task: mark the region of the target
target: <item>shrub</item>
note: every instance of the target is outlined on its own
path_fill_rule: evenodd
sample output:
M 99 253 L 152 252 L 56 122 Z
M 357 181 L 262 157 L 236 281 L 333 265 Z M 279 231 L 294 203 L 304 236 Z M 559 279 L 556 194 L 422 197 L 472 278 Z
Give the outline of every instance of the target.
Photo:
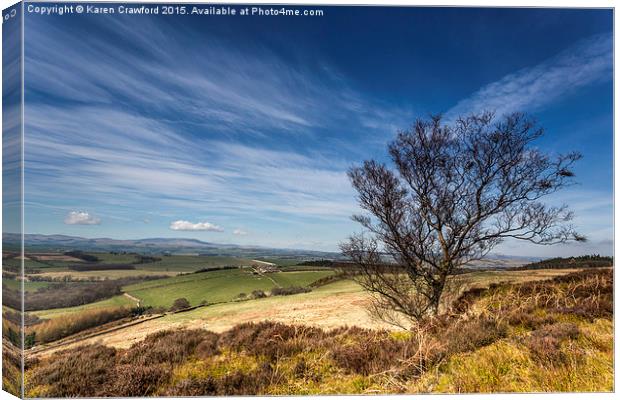
M 307 349 L 311 349 L 317 344 L 318 340 L 327 336 L 321 329 L 309 327 L 300 327 L 271 322 L 263 322 L 259 323 L 248 323 L 240 324 L 232 328 L 221 335 L 219 341 L 219 345 L 223 347 L 228 347 L 237 351 L 245 351 L 251 354 L 264 356 L 272 360 L 278 359 L 279 357 L 292 355 Z
M 154 395 L 157 390 L 170 379 L 171 369 L 169 366 L 160 364 L 150 365 L 143 365 L 137 366 L 133 365 L 123 364 L 116 367 L 111 377 L 112 384 L 106 388 L 108 396 L 121 397 L 137 397 Z
M 110 374 L 114 367 L 116 350 L 100 345 L 87 345 L 59 352 L 51 358 L 41 362 L 37 369 L 37 373 L 32 375 L 29 384 L 34 385 L 44 385 L 46 397 L 92 397 L 101 396 L 109 382 Z
M 218 394 L 218 383 L 215 378 L 211 377 L 199 378 L 183 379 L 167 390 L 165 394 L 167 396 L 189 396 L 193 397 L 198 396 L 214 396 Z
M 220 396 L 243 395 L 255 395 L 260 394 L 261 389 L 268 385 L 270 381 L 270 377 L 258 371 L 246 372 L 236 371 L 218 378 L 211 377 L 186 379 L 181 381 L 169 389 L 165 394 L 168 396 Z
M 533 331 L 526 343 L 532 354 L 537 358 L 541 360 L 553 362 L 560 362 L 564 360 L 564 356 L 561 351 L 561 344 L 564 340 L 577 338 L 580 332 L 578 327 L 572 323 L 557 323 L 555 324 L 546 326 L 540 329 Z
M 472 351 L 484 346 L 489 345 L 502 338 L 506 337 L 507 333 L 507 326 L 491 318 L 485 318 L 483 317 L 470 320 L 461 321 L 451 325 L 444 333 L 444 342 L 446 345 L 446 350 L 448 354 Z
M 267 296 L 263 290 L 254 290 L 251 294 L 252 298 L 254 299 L 258 299 L 267 297 Z
M 170 311 L 174 311 L 186 309 L 191 307 L 191 306 L 189 302 L 186 298 L 179 298 L 175 300 L 170 308 Z
M 203 330 L 165 330 L 149 335 L 142 341 L 133 345 L 122 355 L 121 362 L 127 364 L 135 366 L 147 366 L 161 363 L 178 364 L 186 360 L 189 356 L 193 354 L 196 348 L 209 333 Z
M 508 324 L 515 326 L 522 326 L 529 329 L 536 329 L 544 325 L 550 324 L 554 322 L 555 320 L 552 315 L 546 314 L 542 316 L 535 314 L 533 309 L 529 310 L 517 310 L 509 314 L 508 319 Z
M 362 374 L 366 375 L 377 371 L 383 367 L 389 366 L 391 360 L 393 360 L 393 356 L 389 356 L 389 360 L 384 357 L 383 350 L 389 351 L 394 350 L 390 344 L 382 341 L 379 345 L 376 341 L 372 341 L 364 343 L 355 343 L 335 346 L 332 350 L 331 356 L 337 366 L 344 369 L 348 372 Z
M 337 274 L 328 275 L 328 276 L 318 279 L 310 284 L 309 286 L 313 288 L 317 288 L 328 284 L 331 283 L 345 279 L 345 275 L 341 273 L 337 273 Z
M 207 358 L 221 353 L 218 345 L 219 335 L 211 332 L 206 332 L 201 341 L 196 348 L 195 353 L 197 357 L 202 358 Z
M 281 288 L 275 288 L 271 290 L 271 295 L 274 296 L 284 296 L 302 293 L 307 293 L 312 291 L 311 289 L 306 287 L 292 286 L 293 287 Z
M 343 368 L 346 372 L 367 375 L 394 369 L 396 374 L 400 376 L 411 376 L 419 373 L 428 361 L 424 356 L 428 355 L 420 352 L 421 348 L 418 338 L 413 336 L 403 340 L 392 337 L 385 331 L 378 332 L 355 327 L 341 330 L 336 330 L 331 333 L 338 336 L 331 346 L 331 357 L 338 367 Z M 338 337 L 347 339 L 341 342 Z

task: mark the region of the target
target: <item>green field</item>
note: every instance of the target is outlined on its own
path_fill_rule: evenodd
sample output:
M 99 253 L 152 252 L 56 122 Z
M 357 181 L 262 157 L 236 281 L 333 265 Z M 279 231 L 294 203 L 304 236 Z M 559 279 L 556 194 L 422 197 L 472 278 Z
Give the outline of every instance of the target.
M 129 270 L 107 270 L 85 271 L 75 271 L 66 269 L 62 270 L 53 270 L 47 269 L 36 276 L 44 277 L 50 279 L 59 279 L 69 275 L 72 279 L 87 280 L 97 280 L 129 278 L 143 276 L 173 276 L 179 274 L 179 271 L 155 271 L 139 269 Z
M 219 303 L 233 300 L 241 293 L 249 294 L 254 290 L 262 290 L 267 291 L 275 287 L 305 286 L 334 272 L 328 271 L 281 272 L 262 275 L 254 275 L 248 270 L 235 269 L 231 270 L 218 271 L 187 275 L 136 284 L 125 287 L 124 291 L 142 300 L 144 306 L 155 306 L 170 307 L 174 300 L 181 297 L 188 299 L 191 305 L 197 305 L 204 301 L 211 303 Z
M 312 302 L 318 304 L 332 304 L 335 297 L 344 295 L 359 294 L 363 296 L 364 290 L 355 282 L 347 279 L 334 282 L 314 289 L 309 293 L 298 294 L 291 296 L 276 296 L 263 299 L 227 303 L 214 305 L 206 308 L 200 308 L 182 313 L 167 315 L 157 323 L 174 323 L 187 322 L 204 318 L 215 319 L 221 319 L 223 325 L 227 325 L 227 322 L 234 321 L 242 315 L 247 314 L 254 313 L 258 310 L 262 315 L 267 315 L 276 308 L 280 306 L 285 306 L 298 305 L 304 302 Z M 344 321 L 345 315 L 342 316 Z
M 27 292 L 35 291 L 40 288 L 50 285 L 50 282 L 35 282 L 26 281 L 24 284 L 24 290 Z M 3 278 L 2 282 L 5 287 L 15 290 L 21 290 L 21 280 L 9 279 Z
M 130 264 L 135 262 L 136 258 L 135 254 L 128 254 L 130 253 L 122 254 L 102 253 L 96 252 L 88 252 L 87 254 L 95 256 L 100 259 L 99 264 Z
M 250 265 L 251 261 L 247 259 L 232 257 L 208 256 L 186 255 L 168 255 L 170 256 L 157 255 L 162 260 L 156 262 L 139 264 L 135 264 L 136 269 L 154 271 L 167 271 L 192 272 L 204 268 L 223 266 L 233 266 Z M 135 254 L 87 253 L 98 257 L 101 261 L 98 263 L 105 264 L 131 264 L 136 263 L 137 259 Z
M 34 260 L 26 259 L 24 262 L 24 267 L 28 269 L 43 269 L 52 268 L 58 264 L 62 267 L 69 264 L 61 262 L 56 262 L 52 265 L 51 263 L 45 263 Z M 21 262 L 17 259 L 3 260 L 6 265 L 12 265 L 10 266 L 20 267 Z
M 152 263 L 140 264 L 136 264 L 137 269 L 153 271 L 167 271 L 190 272 L 205 268 L 209 268 L 225 266 L 247 266 L 252 264 L 251 260 L 242 258 L 232 257 L 208 256 L 170 255 L 172 256 L 161 256 L 162 260 Z
M 136 303 L 124 295 L 120 295 L 104 300 L 80 306 L 63 308 L 45 310 L 29 312 L 29 314 L 32 314 L 44 319 L 51 319 L 90 310 L 97 309 L 115 307 L 134 307 Z
M 180 255 L 158 256 L 162 260 L 157 262 L 138 264 L 133 263 L 137 261 L 136 254 L 119 254 L 90 252 L 86 253 L 97 257 L 101 260 L 96 264 L 133 264 L 136 270 L 128 270 L 74 271 L 68 267 L 78 262 L 52 261 L 39 262 L 31 260 L 26 260 L 26 266 L 39 269 L 42 275 L 54 278 L 69 276 L 79 279 L 102 279 L 106 278 L 113 279 L 144 275 L 175 275 L 181 273 L 190 273 L 202 269 L 226 266 L 248 266 L 252 264 L 251 260 L 237 257 Z M 8 260 L 13 262 L 18 264 L 17 260 Z

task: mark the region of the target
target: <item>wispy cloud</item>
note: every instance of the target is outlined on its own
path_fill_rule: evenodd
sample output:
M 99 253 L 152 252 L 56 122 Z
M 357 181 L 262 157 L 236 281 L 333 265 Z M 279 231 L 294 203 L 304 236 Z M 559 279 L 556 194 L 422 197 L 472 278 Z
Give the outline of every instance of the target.
M 141 221 L 146 203 L 150 212 L 175 218 L 192 214 L 260 218 L 271 221 L 304 220 L 310 223 L 334 219 L 350 225 L 349 217 L 356 209 L 354 194 L 346 176 L 347 167 L 362 157 L 364 143 L 381 146 L 375 138 L 390 136 L 404 116 L 401 111 L 352 89 L 347 81 L 332 68 L 313 68 L 287 62 L 269 50 L 246 51 L 225 45 L 215 37 L 209 38 L 208 45 L 188 46 L 187 36 L 162 24 L 155 24 L 146 19 L 136 26 L 101 17 L 98 29 L 124 38 L 122 42 L 93 37 L 86 43 L 73 35 L 71 30 L 43 23 L 27 31 L 32 48 L 27 57 L 29 103 L 27 109 L 27 154 L 29 177 L 27 191 L 35 202 L 74 207 L 87 203 L 100 213 L 115 213 Z M 67 70 L 73 71 L 70 78 L 59 80 L 49 78 Z M 355 137 L 356 146 L 342 138 Z
M 154 207 L 164 205 L 212 212 L 247 213 L 274 212 L 303 216 L 348 218 L 354 205 L 353 192 L 348 182 L 345 171 L 347 165 L 337 160 L 329 160 L 303 155 L 293 150 L 275 150 L 210 139 L 187 140 L 184 136 L 172 132 L 165 124 L 119 111 L 84 107 L 65 109 L 50 107 L 30 106 L 27 124 L 29 133 L 27 157 L 30 176 L 27 189 L 29 194 L 43 198 L 52 203 L 70 199 L 105 204 L 109 206 L 141 207 L 144 203 Z M 65 194 L 71 192 L 70 198 Z
M 233 232 L 234 235 L 241 236 L 245 236 L 249 234 L 247 231 L 240 229 L 235 229 Z
M 201 231 L 222 232 L 225 230 L 219 226 L 205 221 L 193 223 L 188 221 L 182 220 L 179 220 L 171 222 L 170 227 L 171 230 L 180 231 Z
M 385 114 L 399 115 L 390 108 L 353 90 L 337 72 L 330 68 L 311 69 L 301 64 L 293 65 L 284 61 L 269 49 L 263 48 L 258 52 L 232 47 L 216 37 L 210 37 L 207 46 L 188 46 L 188 36 L 169 26 L 144 19 L 139 26 L 122 22 L 122 18 L 101 18 L 92 22 L 97 28 L 123 37 L 122 45 L 115 41 L 95 36 L 84 42 L 71 32 L 43 22 L 27 32 L 31 50 L 27 56 L 29 82 L 28 89 L 75 102 L 88 103 L 157 115 L 158 120 L 190 125 L 227 135 L 263 137 L 279 133 L 314 135 L 314 129 L 329 126 L 338 121 L 345 121 L 352 127 L 385 128 Z M 48 79 L 67 70 L 73 71 L 70 79 Z
M 446 118 L 450 119 L 476 111 L 483 110 L 495 111 L 499 115 L 516 111 L 534 111 L 555 101 L 559 98 L 575 90 L 597 81 L 610 79 L 612 75 L 613 63 L 613 38 L 611 34 L 597 35 L 581 41 L 557 55 L 535 66 L 526 68 L 506 76 L 481 88 L 469 97 L 462 100 L 446 113 Z
M 81 211 L 72 211 L 64 218 L 64 223 L 68 225 L 98 225 L 102 222 L 99 218 L 92 215 L 87 212 Z

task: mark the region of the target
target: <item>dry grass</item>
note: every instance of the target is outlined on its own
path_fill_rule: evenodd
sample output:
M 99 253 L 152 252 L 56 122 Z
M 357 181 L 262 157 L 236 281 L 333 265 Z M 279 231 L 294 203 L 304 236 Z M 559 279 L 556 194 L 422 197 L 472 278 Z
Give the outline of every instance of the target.
M 101 326 L 107 323 L 132 316 L 133 312 L 132 309 L 124 307 L 111 307 L 89 310 L 85 310 L 79 313 L 69 314 L 52 319 L 44 320 L 43 322 L 27 327 L 26 335 L 35 334 L 35 344 L 49 343 L 88 329 Z
M 445 392 L 468 393 L 486 392 L 613 391 L 613 331 L 612 327 L 613 309 L 613 274 L 611 269 L 593 269 L 554 278 L 549 282 L 530 282 L 517 285 L 495 285 L 488 289 L 471 291 L 462 295 L 453 308 L 463 315 L 492 318 L 508 328 L 507 336 L 488 346 L 447 358 L 446 362 L 431 369 L 419 380 L 410 386 L 409 390 L 420 392 Z

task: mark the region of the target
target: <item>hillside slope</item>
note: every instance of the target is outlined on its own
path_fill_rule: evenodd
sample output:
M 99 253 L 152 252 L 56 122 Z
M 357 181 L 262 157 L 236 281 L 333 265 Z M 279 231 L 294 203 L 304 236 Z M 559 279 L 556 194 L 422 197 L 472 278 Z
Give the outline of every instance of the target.
M 125 350 L 93 344 L 63 351 L 46 358 L 29 360 L 26 373 L 27 397 L 104 396 L 288 394 L 456 392 L 551 391 L 613 391 L 612 271 L 605 268 L 573 273 L 542 282 L 492 285 L 489 289 L 474 289 L 462 295 L 454 304 L 450 313 L 424 323 L 408 332 L 376 331 L 354 327 L 329 330 L 271 322 L 245 323 L 219 334 L 200 329 L 159 331 Z

